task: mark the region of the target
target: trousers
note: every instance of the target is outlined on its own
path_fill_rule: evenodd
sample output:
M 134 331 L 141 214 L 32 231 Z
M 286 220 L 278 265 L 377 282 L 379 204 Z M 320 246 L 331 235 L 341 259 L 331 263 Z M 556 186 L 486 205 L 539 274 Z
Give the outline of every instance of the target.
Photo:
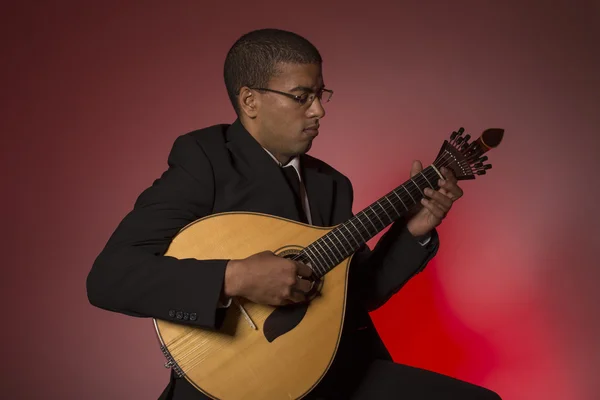
M 347 384 L 337 390 L 331 390 L 327 393 L 322 394 L 318 393 L 309 397 L 318 400 L 389 400 L 395 399 L 410 400 L 459 400 L 502 400 L 498 394 L 486 388 L 431 371 L 404 365 L 385 360 L 374 360 L 366 369 L 358 379 L 349 380 Z

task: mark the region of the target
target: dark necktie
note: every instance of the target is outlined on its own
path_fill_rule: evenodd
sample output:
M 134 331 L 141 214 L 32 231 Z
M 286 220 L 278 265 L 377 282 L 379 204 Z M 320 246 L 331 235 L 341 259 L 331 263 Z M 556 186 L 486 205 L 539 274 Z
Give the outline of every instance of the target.
M 296 170 L 293 166 L 289 165 L 290 166 L 283 167 L 282 169 L 287 180 L 294 194 L 296 206 L 300 217 L 300 222 L 309 223 L 305 213 L 303 206 L 303 202 L 301 188 L 301 183 L 298 174 Z

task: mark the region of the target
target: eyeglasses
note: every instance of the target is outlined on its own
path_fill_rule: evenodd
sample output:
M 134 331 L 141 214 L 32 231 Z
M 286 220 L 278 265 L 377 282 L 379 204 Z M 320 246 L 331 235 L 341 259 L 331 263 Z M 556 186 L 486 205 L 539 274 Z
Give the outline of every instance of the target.
M 322 103 L 326 103 L 330 101 L 333 95 L 333 91 L 329 89 L 321 89 L 316 93 L 305 93 L 301 95 L 296 95 L 289 93 L 271 89 L 265 88 L 251 88 L 249 89 L 271 92 L 286 96 L 297 101 L 301 105 L 311 105 L 315 98 L 319 98 Z

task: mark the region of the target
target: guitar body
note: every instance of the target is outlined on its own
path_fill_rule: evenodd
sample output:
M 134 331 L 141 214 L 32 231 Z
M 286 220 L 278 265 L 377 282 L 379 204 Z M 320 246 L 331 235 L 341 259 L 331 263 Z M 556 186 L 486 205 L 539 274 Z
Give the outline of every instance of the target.
M 342 331 L 346 299 L 348 266 L 352 257 L 348 257 L 329 272 L 320 282 L 319 295 L 312 299 L 303 313 L 295 316 L 278 315 L 278 320 L 271 315 L 278 307 L 266 306 L 238 299 L 257 329 L 253 328 L 235 302 L 227 310 L 224 323 L 218 331 L 193 327 L 155 319 L 155 327 L 165 355 L 177 364 L 172 367 L 183 372 L 188 381 L 207 396 L 217 399 L 298 399 L 304 397 L 321 380 L 334 359 Z M 277 217 L 256 213 L 232 212 L 208 216 L 185 227 L 173 240 L 166 254 L 175 258 L 218 259 L 241 259 L 262 251 L 269 250 L 280 256 L 294 255 L 333 229 L 316 227 Z M 275 338 L 267 336 L 264 328 L 269 315 L 275 327 L 282 326 Z

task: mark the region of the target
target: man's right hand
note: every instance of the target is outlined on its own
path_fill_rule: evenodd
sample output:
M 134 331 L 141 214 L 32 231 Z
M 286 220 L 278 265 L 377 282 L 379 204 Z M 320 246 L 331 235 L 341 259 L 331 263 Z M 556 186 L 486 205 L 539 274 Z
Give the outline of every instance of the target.
M 227 265 L 225 273 L 225 279 L 223 291 L 226 297 L 243 297 L 256 303 L 276 306 L 307 301 L 306 293 L 311 289 L 311 282 L 307 280 L 298 278 L 298 276 L 309 277 L 313 271 L 306 265 L 302 263 L 274 255 L 271 251 L 265 251 L 241 260 L 230 260 Z

